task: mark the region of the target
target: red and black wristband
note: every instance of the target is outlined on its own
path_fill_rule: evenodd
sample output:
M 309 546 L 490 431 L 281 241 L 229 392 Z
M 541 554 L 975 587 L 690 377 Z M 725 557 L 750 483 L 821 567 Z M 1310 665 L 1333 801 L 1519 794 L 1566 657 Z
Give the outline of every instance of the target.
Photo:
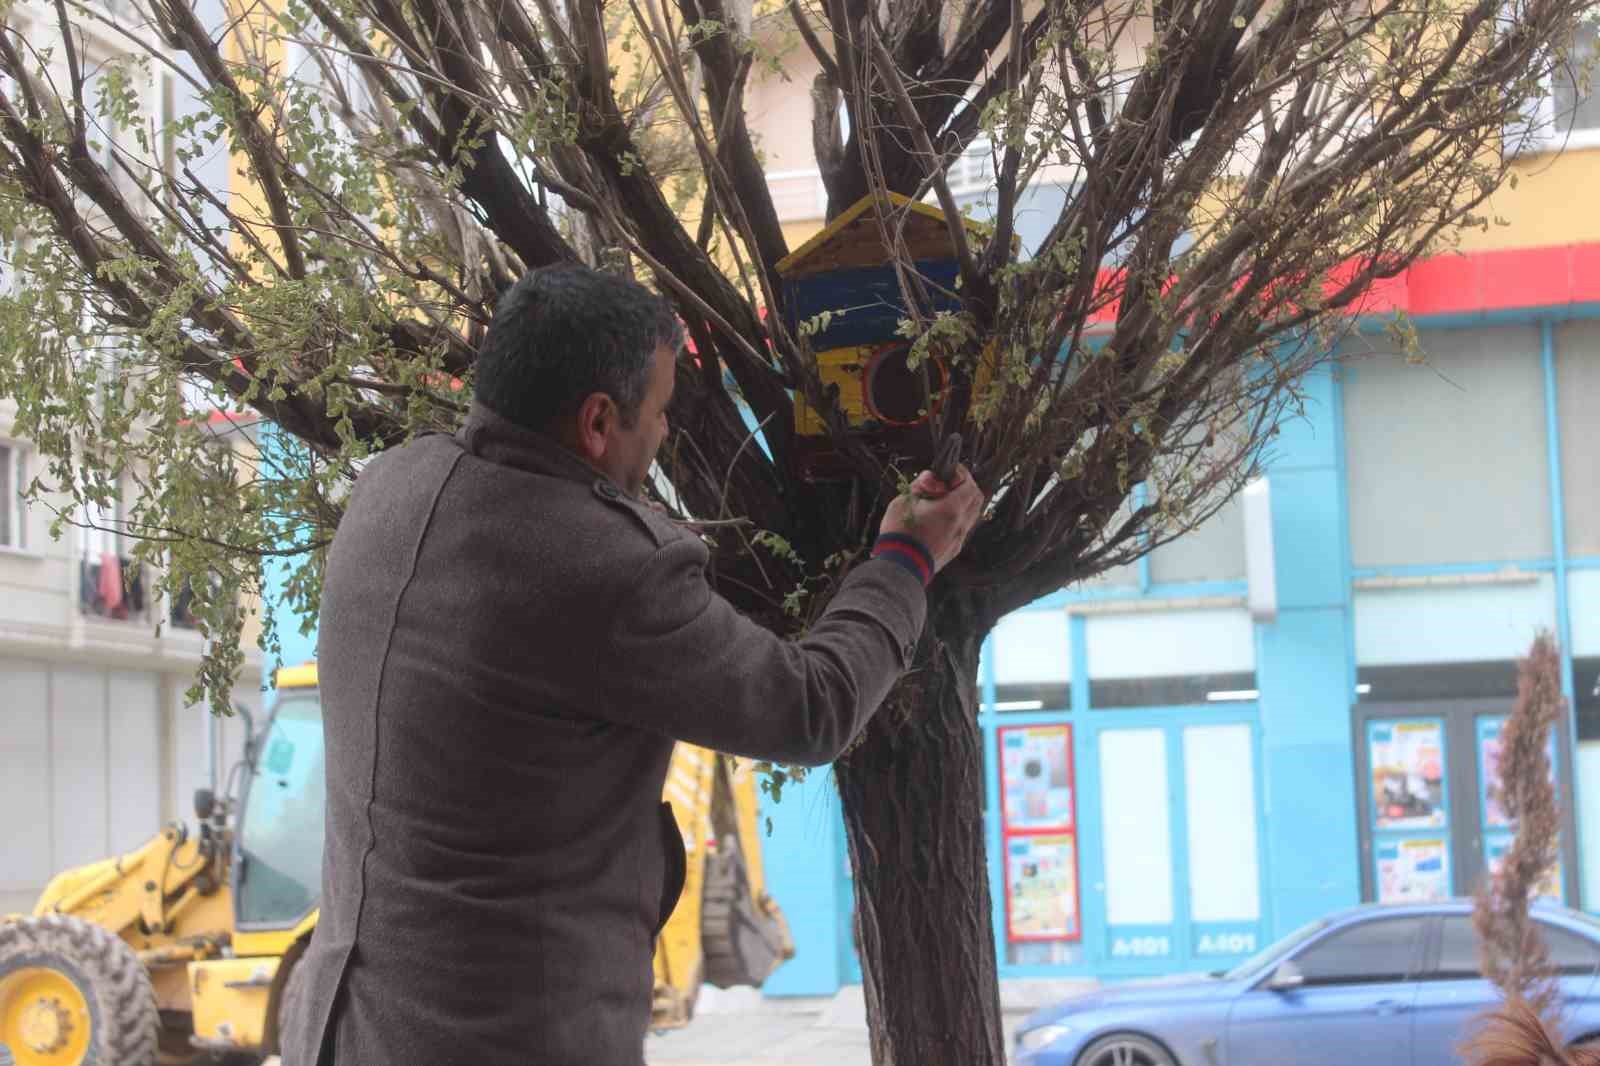
M 903 533 L 882 533 L 875 542 L 871 554 L 872 559 L 883 558 L 900 566 L 915 575 L 926 588 L 934 575 L 934 560 L 930 550 L 919 540 Z

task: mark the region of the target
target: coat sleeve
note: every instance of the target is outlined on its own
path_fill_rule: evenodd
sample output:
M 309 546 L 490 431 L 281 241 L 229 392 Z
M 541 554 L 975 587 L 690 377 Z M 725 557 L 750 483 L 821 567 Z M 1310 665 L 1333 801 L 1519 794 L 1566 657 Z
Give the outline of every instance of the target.
M 730 754 L 815 766 L 834 760 L 862 728 L 909 664 L 924 622 L 927 596 L 915 576 L 883 559 L 864 562 L 849 575 L 822 616 L 801 640 L 785 640 L 746 618 L 710 588 L 705 575 L 706 550 L 699 542 L 682 538 L 658 549 L 619 601 L 596 666 L 606 705 L 599 714 Z

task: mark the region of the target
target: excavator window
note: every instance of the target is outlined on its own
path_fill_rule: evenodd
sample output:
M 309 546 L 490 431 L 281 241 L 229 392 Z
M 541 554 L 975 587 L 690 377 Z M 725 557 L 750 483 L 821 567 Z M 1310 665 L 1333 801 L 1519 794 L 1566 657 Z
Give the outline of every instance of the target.
M 324 830 L 324 752 L 320 701 L 315 689 L 301 692 L 284 691 L 251 774 L 242 812 L 235 891 L 238 925 L 242 928 L 283 928 L 294 924 L 314 907 L 319 892 Z

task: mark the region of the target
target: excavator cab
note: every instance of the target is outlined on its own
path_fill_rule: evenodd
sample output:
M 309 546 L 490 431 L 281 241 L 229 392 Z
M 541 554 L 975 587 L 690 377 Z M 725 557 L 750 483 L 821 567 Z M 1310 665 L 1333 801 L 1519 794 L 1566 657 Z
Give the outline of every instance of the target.
M 229 948 L 218 956 L 189 963 L 192 1046 L 217 1052 L 276 1048 L 296 962 L 305 949 L 316 923 L 324 831 L 325 782 L 322 713 L 315 664 L 280 669 L 275 704 L 266 727 L 247 744 L 235 822 L 230 836 L 229 875 L 232 915 Z
M 237 931 L 288 930 L 302 922 L 316 906 L 321 887 L 320 876 L 324 834 L 324 754 L 321 706 L 315 687 L 285 690 L 259 745 L 253 772 L 247 774 L 235 844 L 232 875 Z

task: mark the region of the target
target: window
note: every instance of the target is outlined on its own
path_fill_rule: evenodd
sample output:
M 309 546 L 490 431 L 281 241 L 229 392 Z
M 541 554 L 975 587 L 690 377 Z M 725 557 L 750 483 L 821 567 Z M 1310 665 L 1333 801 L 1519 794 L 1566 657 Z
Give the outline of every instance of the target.
M 121 488 L 110 501 L 99 503 L 85 500 L 79 509 L 78 516 L 81 557 L 79 561 L 79 608 L 83 615 L 119 620 L 142 620 L 147 613 L 149 592 L 143 568 L 129 553 L 129 546 L 121 531 L 126 521 Z
M 1600 740 L 1600 657 L 1586 657 L 1573 659 L 1574 683 L 1578 737 L 1581 741 Z
M 1070 641 L 1067 615 L 1060 610 L 1018 611 L 1002 619 L 995 629 L 991 646 L 995 660 L 996 702 L 992 709 L 998 711 L 1045 711 L 1065 710 L 1070 707 Z
M 23 495 L 28 485 L 27 453 L 23 447 L 14 443 L 0 443 L 0 548 L 24 549 L 28 548 L 26 523 L 27 509 Z
M 171 622 L 174 627 L 185 630 L 194 630 L 199 628 L 201 620 L 196 610 L 195 596 L 191 586 L 186 583 L 180 587 L 172 597 L 170 615 Z M 222 585 L 220 577 L 214 573 L 209 573 L 205 583 L 210 587 L 212 599 L 220 592 Z
M 122 547 L 120 533 L 123 517 L 123 506 L 120 491 L 110 500 L 104 503 L 85 499 L 80 509 L 81 541 L 85 560 L 99 562 L 109 555 L 119 555 Z
M 1592 21 L 1578 27 L 1569 61 L 1553 74 L 1551 92 L 1555 125 L 1553 137 L 1563 138 L 1569 135 L 1600 133 L 1600 95 L 1595 94 L 1591 85 L 1585 85 L 1585 68 L 1596 57 L 1597 27 Z
M 1240 980 L 1250 976 L 1272 961 L 1290 953 L 1301 944 L 1322 932 L 1328 924 L 1328 919 L 1320 918 L 1304 925 L 1245 960 L 1222 975 L 1228 980 Z
M 1592 20 L 1579 24 L 1569 55 L 1560 58 L 1546 81 L 1542 98 L 1530 101 L 1520 122 L 1507 129 L 1507 146 L 1511 155 L 1572 147 L 1600 146 L 1600 93 L 1596 93 L 1588 73 L 1597 52 L 1597 25 Z
M 1439 958 L 1429 977 L 1435 980 L 1454 980 L 1475 979 L 1480 977 L 1479 939 L 1468 915 L 1446 916 L 1442 921 Z M 1539 934 L 1549 951 L 1552 965 L 1561 975 L 1578 976 L 1593 974 L 1600 966 L 1600 947 L 1578 934 L 1546 922 L 1535 922 Z
M 241 866 L 238 876 L 238 903 L 241 925 L 290 926 L 310 910 L 319 895 L 324 823 L 324 752 L 320 701 L 315 693 L 285 693 L 252 773 L 244 807 L 240 839 Z
M 134 65 L 118 57 L 109 56 L 97 49 L 92 49 L 84 55 L 85 69 L 84 95 L 89 145 L 94 159 L 107 173 L 112 183 L 127 197 L 136 191 L 142 158 L 134 130 L 108 110 L 111 92 L 123 90 L 129 82 L 143 98 L 142 75 Z M 139 102 L 142 109 L 149 104 L 146 97 Z
M 1415 972 L 1423 919 L 1417 918 L 1390 918 L 1367 921 L 1338 931 L 1308 948 L 1293 960 L 1303 975 L 1307 985 L 1392 982 L 1403 980 Z
M 1150 555 L 1151 577 L 1155 584 L 1219 581 L 1243 581 L 1246 575 L 1245 545 L 1242 506 L 1236 497 L 1229 501 L 1202 525 L 1155 549 Z
M 1183 676 L 1093 680 L 1090 686 L 1090 704 L 1095 710 L 1151 707 L 1211 705 L 1254 701 L 1258 696 L 1256 676 L 1253 671 L 1188 675 Z
M 1358 669 L 1357 696 L 1363 702 L 1388 703 L 1419 700 L 1514 698 L 1517 693 L 1517 663 L 1513 660 L 1364 666 Z

